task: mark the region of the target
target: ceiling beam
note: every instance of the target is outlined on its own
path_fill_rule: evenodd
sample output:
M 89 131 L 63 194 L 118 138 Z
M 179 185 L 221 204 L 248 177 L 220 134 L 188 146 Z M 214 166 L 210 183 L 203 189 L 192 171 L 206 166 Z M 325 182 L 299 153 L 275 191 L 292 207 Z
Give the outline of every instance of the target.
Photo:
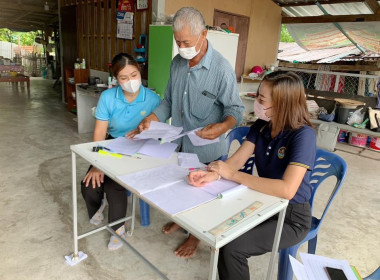
M 370 9 L 375 14 L 380 14 L 380 7 L 379 3 L 375 0 L 365 0 L 365 2 Z
M 304 6 L 315 5 L 315 1 L 299 1 L 295 3 L 281 3 L 278 1 L 273 0 L 275 3 L 281 7 L 287 7 Z M 318 2 L 323 5 L 324 4 L 342 4 L 347 3 L 364 2 L 364 0 L 319 0 Z
M 0 22 L 0 27 L 3 28 L 7 28 L 13 30 L 13 29 L 18 30 L 31 31 L 39 30 L 43 29 L 39 26 L 27 24 L 21 24 L 6 22 Z
M 361 22 L 380 21 L 380 15 L 360 14 L 362 15 L 329 15 L 317 16 L 295 17 L 282 17 L 282 23 L 284 24 L 288 24 L 311 23 L 323 23 L 346 22 Z
M 37 12 L 46 14 L 50 14 L 57 15 L 58 13 L 58 11 L 49 9 L 49 11 L 45 11 L 43 6 L 39 7 L 34 5 L 20 5 L 16 3 L 4 3 L 0 2 L 0 9 L 16 10 L 17 11 L 21 13 L 25 12 L 23 11 L 33 12 Z

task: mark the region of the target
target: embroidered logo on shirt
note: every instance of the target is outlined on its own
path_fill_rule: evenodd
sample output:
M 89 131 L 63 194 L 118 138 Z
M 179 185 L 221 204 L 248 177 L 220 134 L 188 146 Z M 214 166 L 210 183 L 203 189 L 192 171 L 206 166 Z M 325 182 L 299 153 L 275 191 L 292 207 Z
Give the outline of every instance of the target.
M 284 147 L 280 147 L 278 151 L 278 157 L 279 159 L 283 159 L 285 155 L 286 151 L 286 147 L 282 146 Z
M 143 116 L 147 115 L 146 114 L 146 111 L 142 111 L 139 113 Z

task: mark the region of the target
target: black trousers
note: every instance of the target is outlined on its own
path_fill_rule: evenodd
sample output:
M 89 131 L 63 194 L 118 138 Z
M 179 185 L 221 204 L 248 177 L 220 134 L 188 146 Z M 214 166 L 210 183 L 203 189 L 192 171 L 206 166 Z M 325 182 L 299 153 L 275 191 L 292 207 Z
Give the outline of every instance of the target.
M 278 215 L 277 215 L 266 221 L 239 237 L 224 246 L 220 249 L 218 265 L 218 271 L 220 280 L 249 280 L 250 276 L 247 258 L 254 256 L 261 255 L 272 250 L 277 223 Z M 304 239 L 309 231 L 311 226 L 311 212 L 309 202 L 302 204 L 289 204 L 287 208 L 284 223 L 280 240 L 279 249 L 290 247 L 298 243 Z
M 81 180 L 81 192 L 86 204 L 90 220 L 96 212 L 101 206 L 101 202 L 104 196 L 105 192 L 108 204 L 108 222 L 110 223 L 117 220 L 125 217 L 127 208 L 127 198 L 126 189 L 120 185 L 109 178 L 108 176 L 104 175 L 104 182 L 98 187 L 93 188 L 91 182 L 87 188 Z M 115 231 L 125 223 L 121 223 L 111 227 Z M 105 140 L 114 139 L 109 133 L 107 135 Z M 88 173 L 92 166 L 91 164 L 87 172 Z
M 81 192 L 86 204 L 90 220 L 101 206 L 101 202 L 104 197 L 105 192 L 108 204 L 108 221 L 109 223 L 125 217 L 127 208 L 127 198 L 126 189 L 114 181 L 109 178 L 108 176 L 104 175 L 104 182 L 98 187 L 93 188 L 91 181 L 87 188 L 83 182 L 81 182 Z M 115 231 L 125 223 L 121 223 L 111 227 Z M 90 165 L 89 171 L 92 167 Z

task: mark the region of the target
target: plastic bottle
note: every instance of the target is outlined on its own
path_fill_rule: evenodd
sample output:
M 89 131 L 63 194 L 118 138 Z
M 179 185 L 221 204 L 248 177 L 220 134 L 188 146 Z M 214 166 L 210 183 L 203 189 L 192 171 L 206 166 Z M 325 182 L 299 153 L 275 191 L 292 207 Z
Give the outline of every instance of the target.
M 81 69 L 86 69 L 86 62 L 84 57 L 82 60 L 81 67 Z

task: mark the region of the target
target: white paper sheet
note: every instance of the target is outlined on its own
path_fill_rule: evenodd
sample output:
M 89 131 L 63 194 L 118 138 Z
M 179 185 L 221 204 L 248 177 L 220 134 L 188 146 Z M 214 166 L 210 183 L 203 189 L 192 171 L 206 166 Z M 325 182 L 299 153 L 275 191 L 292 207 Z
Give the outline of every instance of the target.
M 202 191 L 198 188 L 189 185 L 186 181 L 183 180 L 164 188 L 144 194 L 144 198 L 147 199 L 171 215 L 174 215 L 193 208 L 212 200 L 215 199 L 215 196 L 209 193 Z
M 170 158 L 173 153 L 178 145 L 174 143 L 165 143 L 161 144 L 161 142 L 157 140 L 153 139 L 144 139 L 140 140 L 128 139 L 125 137 L 118 137 L 106 146 L 114 153 L 117 153 L 127 155 L 133 155 L 138 153 L 158 158 Z
M 125 137 L 118 137 L 109 143 L 107 146 L 111 151 L 112 152 L 127 155 L 132 155 L 137 153 L 141 147 L 145 144 L 146 140 L 138 140 L 128 139 Z
M 184 168 L 198 168 L 203 166 L 202 162 L 201 164 L 197 155 L 198 154 L 179 152 L 178 155 L 178 160 L 179 166 L 183 167 Z
M 213 140 L 205 139 L 204 139 L 200 137 L 195 134 L 195 131 L 201 130 L 203 128 L 198 128 L 196 129 L 191 131 L 187 133 L 187 135 L 194 146 L 202 146 L 210 144 L 219 142 L 219 137 Z
M 160 188 L 164 188 L 172 184 L 182 181 L 186 180 L 186 176 L 188 175 L 188 170 L 185 169 L 173 164 L 159 167 L 138 172 L 126 175 L 118 176 L 119 179 L 141 194 L 144 194 L 148 192 L 153 191 Z
M 329 280 L 329 278 L 326 271 L 325 272 L 325 267 L 329 267 L 341 269 L 343 270 L 348 280 L 357 280 L 357 279 L 351 268 L 349 264 L 346 260 L 338 260 L 325 257 L 312 254 L 300 253 L 300 256 L 304 265 L 307 275 L 309 280 Z
M 148 139 L 144 144 L 139 150 L 138 153 L 158 158 L 170 158 L 173 153 L 177 147 L 178 145 L 179 144 L 173 143 L 165 143 L 161 144 L 161 142 L 157 140 L 153 139 Z
M 219 179 L 221 180 L 214 181 L 210 183 L 209 183 L 203 187 L 201 187 L 202 190 L 211 194 L 217 197 L 222 194 L 222 193 L 234 188 L 235 188 L 240 185 L 239 184 L 235 182 L 223 179 Z
M 295 276 L 297 280 L 308 280 L 308 278 L 304 265 L 297 260 L 293 257 L 290 254 L 289 257 L 292 268 L 294 275 Z
M 154 121 L 152 121 L 148 129 L 143 131 L 135 136 L 134 139 L 159 139 L 162 141 L 167 142 L 165 139 L 179 135 L 183 129 L 183 127 L 178 127 L 172 126 L 168 124 Z

